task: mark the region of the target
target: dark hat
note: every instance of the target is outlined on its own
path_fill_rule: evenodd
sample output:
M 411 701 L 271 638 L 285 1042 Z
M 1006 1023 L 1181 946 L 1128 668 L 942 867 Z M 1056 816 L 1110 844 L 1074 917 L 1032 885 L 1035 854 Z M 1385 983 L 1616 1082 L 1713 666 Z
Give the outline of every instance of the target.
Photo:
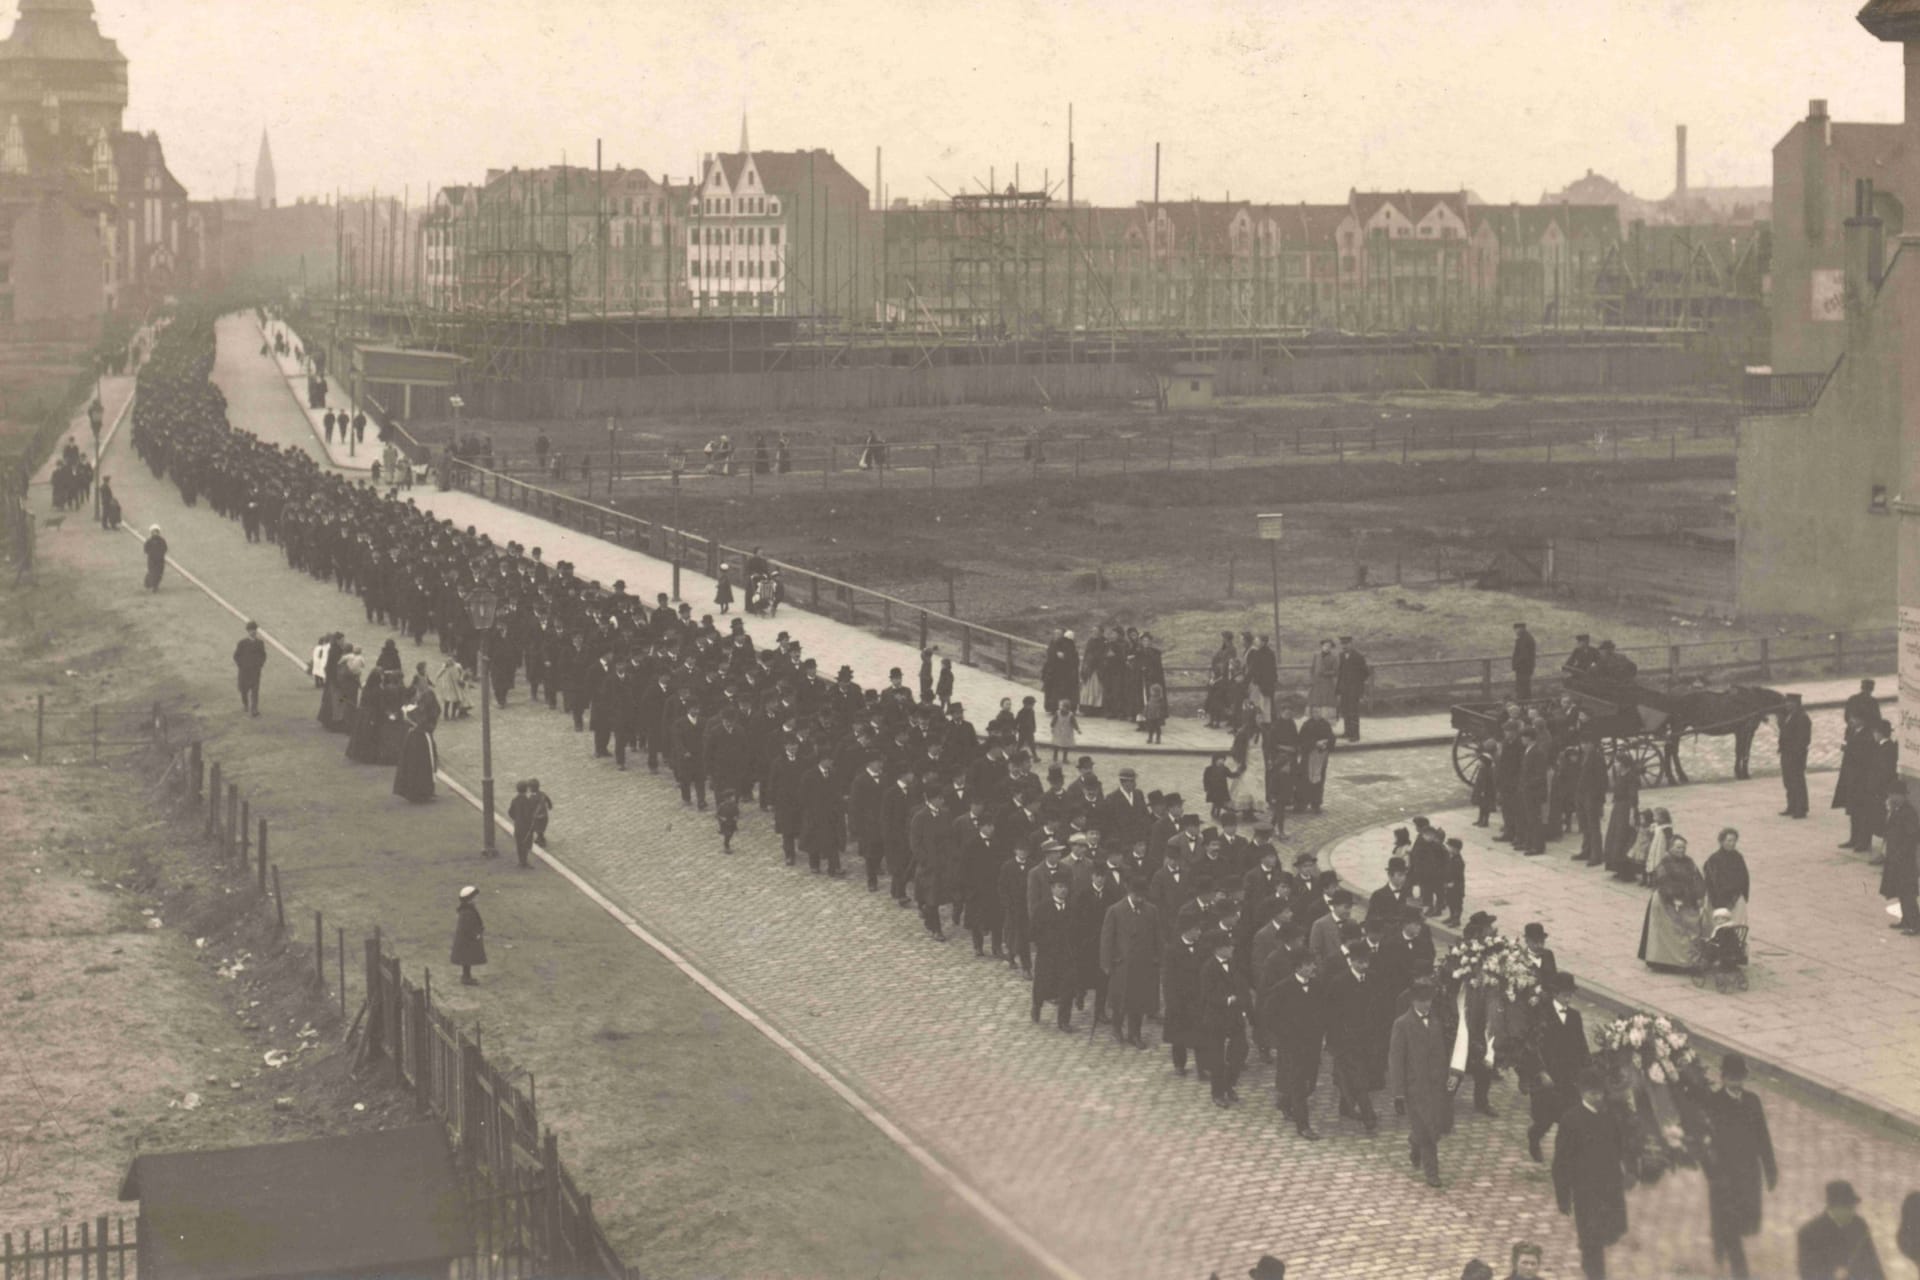
M 1284 1262 L 1270 1255 L 1262 1255 L 1256 1264 L 1248 1273 L 1250 1280 L 1285 1280 L 1286 1266 Z
M 1337 889 L 1330 897 L 1331 903 L 1336 906 L 1350 906 L 1354 901 L 1354 895 L 1346 889 Z
M 1253 829 L 1254 834 L 1257 838 L 1264 839 L 1272 835 L 1272 829 L 1271 825 L 1263 824 L 1256 824 Z
M 1062 766 L 1057 763 L 1053 763 L 1048 770 L 1048 777 L 1052 779 L 1064 778 L 1064 772 Z
M 1606 1077 L 1603 1071 L 1598 1067 L 1590 1065 L 1580 1071 L 1577 1077 L 1577 1088 L 1583 1092 L 1590 1091 L 1604 1091 L 1606 1087 Z
M 1424 976 L 1415 979 L 1410 985 L 1409 992 L 1413 998 L 1433 998 L 1438 988 L 1432 978 Z
M 1466 931 L 1470 933 L 1482 928 L 1491 929 L 1498 917 L 1494 915 L 1483 911 L 1473 913 L 1469 918 L 1466 925 Z
M 1184 801 L 1181 793 L 1176 791 L 1167 793 L 1164 797 L 1164 803 L 1169 806 L 1178 805 L 1183 805 Z
M 1614 642 L 1609 639 L 1603 639 L 1600 643 L 1598 647 L 1602 649 L 1609 650 L 1614 648 Z
M 1164 797 L 1163 793 L 1157 790 L 1150 790 L 1147 794 L 1147 802 L 1150 806 L 1164 803 Z
M 1091 768 L 1095 764 L 1091 756 L 1081 755 L 1076 762 L 1076 767 L 1081 768 Z
M 1118 777 L 1123 780 L 1136 779 L 1137 777 L 1136 771 L 1130 767 L 1122 767 L 1118 773 Z
M 1394 837 L 1396 844 L 1406 844 L 1411 842 L 1411 837 L 1406 827 L 1397 827 L 1394 831 Z
M 1576 984 L 1572 974 L 1564 971 L 1558 971 L 1551 976 L 1546 984 L 1547 992 L 1552 995 L 1565 995 L 1570 994 L 1575 990 Z
M 1431 822 L 1426 816 L 1418 816 L 1412 819 L 1412 825 L 1416 830 L 1425 831 L 1431 827 Z
M 1530 922 L 1524 927 L 1523 934 L 1524 938 L 1529 941 L 1544 941 L 1548 935 L 1543 925 L 1538 922 Z
M 1523 621 L 1517 621 L 1513 623 L 1514 629 L 1523 629 L 1528 625 Z
M 1398 925 L 1398 912 L 1391 908 L 1384 908 L 1378 912 L 1370 912 L 1363 922 L 1363 930 L 1367 933 L 1383 933 Z
M 1178 826 L 1182 828 L 1197 827 L 1201 826 L 1202 820 L 1198 814 L 1183 814 L 1178 821 Z
M 1827 1207 L 1854 1207 L 1860 1203 L 1860 1199 L 1849 1181 L 1843 1180 L 1835 1180 L 1826 1184 L 1825 1193 Z
M 1398 872 L 1405 872 L 1409 869 L 1406 857 L 1394 856 L 1389 859 L 1386 869 L 1389 876 Z
M 1738 1053 L 1728 1053 L 1723 1059 L 1721 1073 L 1723 1081 L 1743 1081 L 1748 1078 L 1748 1065 L 1744 1056 Z
M 1786 693 L 1785 700 L 1790 703 L 1798 704 L 1802 702 L 1802 695 L 1799 693 Z
M 1309 862 L 1317 862 L 1317 854 L 1311 850 L 1303 850 L 1295 855 L 1293 862 L 1296 867 Z
M 1579 633 L 1575 636 L 1576 642 L 1588 642 L 1590 639 L 1590 633 Z

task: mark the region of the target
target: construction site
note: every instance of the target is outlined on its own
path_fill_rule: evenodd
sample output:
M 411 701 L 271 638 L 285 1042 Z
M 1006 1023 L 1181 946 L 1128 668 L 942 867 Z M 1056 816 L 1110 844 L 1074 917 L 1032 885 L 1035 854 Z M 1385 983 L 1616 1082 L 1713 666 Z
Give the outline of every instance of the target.
M 1468 192 L 1351 192 L 1342 204 L 1161 198 L 1157 155 L 1152 199 L 1106 207 L 1077 200 L 1072 177 L 1001 183 L 996 174 L 930 202 L 887 201 L 879 152 L 870 189 L 825 150 L 771 152 L 739 151 L 703 156 L 701 175 L 678 180 L 600 164 L 489 172 L 483 184 L 439 189 L 426 209 L 368 199 L 338 218 L 334 281 L 306 288 L 293 310 L 298 328 L 343 371 L 356 345 L 424 349 L 461 358 L 457 387 L 412 389 L 409 417 L 447 419 L 455 393 L 472 414 L 495 418 L 877 409 L 974 403 L 1085 404 L 1152 399 L 1160 408 L 1204 407 L 1218 397 L 1451 389 L 1517 393 L 1634 394 L 1732 383 L 1741 366 L 1765 361 L 1764 284 L 1770 247 L 1766 224 L 1624 226 L 1614 205 L 1483 205 Z M 393 389 L 373 385 L 368 396 L 397 414 Z

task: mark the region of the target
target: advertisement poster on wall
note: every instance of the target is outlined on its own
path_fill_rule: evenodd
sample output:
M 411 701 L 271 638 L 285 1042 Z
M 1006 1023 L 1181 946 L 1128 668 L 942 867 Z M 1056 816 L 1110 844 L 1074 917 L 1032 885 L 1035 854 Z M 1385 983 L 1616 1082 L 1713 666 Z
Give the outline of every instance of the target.
M 1899 644 L 1898 663 L 1899 700 L 1895 709 L 1896 736 L 1899 745 L 1900 771 L 1904 776 L 1920 776 L 1920 607 L 1900 606 L 1898 621 Z

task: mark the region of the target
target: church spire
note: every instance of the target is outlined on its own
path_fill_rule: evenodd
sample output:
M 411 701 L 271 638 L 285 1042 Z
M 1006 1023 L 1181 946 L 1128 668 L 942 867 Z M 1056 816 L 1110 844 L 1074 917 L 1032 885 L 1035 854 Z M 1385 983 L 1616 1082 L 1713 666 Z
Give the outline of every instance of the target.
M 274 166 L 267 132 L 263 129 L 254 182 L 254 194 L 257 207 L 268 210 L 277 206 L 277 187 Z
M 748 117 L 743 111 L 739 150 L 744 155 L 750 152 L 748 132 Z

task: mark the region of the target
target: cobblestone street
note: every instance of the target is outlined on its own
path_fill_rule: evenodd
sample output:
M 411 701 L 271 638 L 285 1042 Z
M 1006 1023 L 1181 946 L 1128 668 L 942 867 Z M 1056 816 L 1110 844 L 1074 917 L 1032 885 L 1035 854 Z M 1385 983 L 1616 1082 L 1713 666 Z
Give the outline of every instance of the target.
M 765 818 L 750 814 L 727 859 L 708 816 L 685 809 L 667 779 L 597 760 L 565 716 L 529 704 L 522 688 L 494 722 L 497 779 L 537 774 L 558 799 L 552 852 L 828 1068 L 1084 1275 L 1117 1278 L 1241 1276 L 1262 1251 L 1281 1255 L 1299 1277 L 1444 1277 L 1478 1254 L 1503 1271 L 1514 1239 L 1543 1242 L 1549 1277 L 1578 1274 L 1571 1221 L 1557 1214 L 1544 1170 L 1526 1159 L 1526 1104 L 1506 1082 L 1494 1091 L 1497 1120 L 1462 1112 L 1456 1133 L 1442 1145 L 1443 1191 L 1429 1190 L 1405 1162 L 1404 1123 L 1388 1118 L 1374 1139 L 1337 1116 L 1330 1082 L 1313 1099 L 1324 1142 L 1305 1144 L 1271 1110 L 1271 1072 L 1252 1062 L 1241 1110 L 1212 1109 L 1204 1085 L 1172 1075 L 1164 1053 L 1115 1048 L 1107 1038 L 1029 1024 L 1026 985 L 961 942 L 930 943 L 914 916 L 860 886 L 785 869 Z M 201 508 L 190 511 L 122 451 L 113 473 L 131 524 L 161 519 L 179 562 L 297 651 L 333 627 L 378 646 L 355 601 L 286 568 L 275 547 L 247 547 L 238 528 Z M 1852 1177 L 1885 1254 L 1900 1194 L 1912 1188 L 1917 1153 L 1911 1144 L 1844 1120 L 1822 1105 L 1770 1090 L 1766 1096 L 1784 1176 L 1752 1255 L 1757 1275 L 1789 1274 L 1793 1225 L 1817 1212 L 1827 1178 Z M 1443 747 L 1336 756 L 1327 814 L 1289 827 L 1293 847 L 1310 847 L 1457 805 L 1465 798 Z M 1610 1258 L 1616 1277 L 1712 1275 L 1702 1179 L 1686 1172 L 1630 1197 L 1634 1233 Z M 219 380 L 237 427 L 319 452 L 311 432 L 244 316 L 223 322 Z M 1528 907 L 1579 874 L 1557 856 L 1517 869 L 1531 879 L 1509 885 L 1494 853 L 1470 855 L 1469 906 L 1498 910 L 1507 929 L 1538 917 L 1564 939 L 1563 962 L 1585 975 L 1582 908 L 1569 896 L 1561 916 Z M 661 585 L 598 555 L 619 550 L 470 497 L 422 492 L 421 505 L 529 544 L 648 596 Z M 844 660 L 869 680 L 912 650 L 795 612 L 752 630 L 791 629 L 829 670 Z M 1755 936 L 1797 904 L 1771 860 L 1799 855 L 1744 820 L 1756 879 Z M 1134 762 L 1145 786 L 1198 791 L 1199 761 L 1127 756 L 1102 759 L 1102 774 Z M 478 782 L 476 723 L 445 724 L 440 742 L 445 772 L 469 787 Z M 1653 794 L 1681 811 L 1703 855 L 1719 810 L 1693 801 L 1719 788 Z M 960 695 L 981 712 L 1019 686 L 966 672 Z M 1638 909 L 1626 894 L 1590 924 L 1630 957 L 1634 938 L 1613 916 Z M 1695 777 L 1725 777 L 1731 770 L 1717 742 L 1687 757 Z M 1336 854 L 1349 878 L 1369 889 L 1380 877 L 1356 849 Z M 486 989 L 449 996 L 465 1014 L 485 1010 Z M 1820 716 L 1815 765 L 1831 761 L 1829 716 Z M 1876 926 L 1863 951 L 1877 957 L 1886 931 Z M 488 1035 L 511 1043 L 514 1029 L 488 1022 Z M 1763 735 L 1756 764 L 1771 765 L 1771 737 Z M 138 545 L 126 538 L 128 574 L 136 572 Z M 1758 981 L 1746 1002 L 1772 999 Z M 1809 1015 L 1800 1034 L 1827 1029 Z M 1838 966 L 1837 953 L 1806 953 Z

